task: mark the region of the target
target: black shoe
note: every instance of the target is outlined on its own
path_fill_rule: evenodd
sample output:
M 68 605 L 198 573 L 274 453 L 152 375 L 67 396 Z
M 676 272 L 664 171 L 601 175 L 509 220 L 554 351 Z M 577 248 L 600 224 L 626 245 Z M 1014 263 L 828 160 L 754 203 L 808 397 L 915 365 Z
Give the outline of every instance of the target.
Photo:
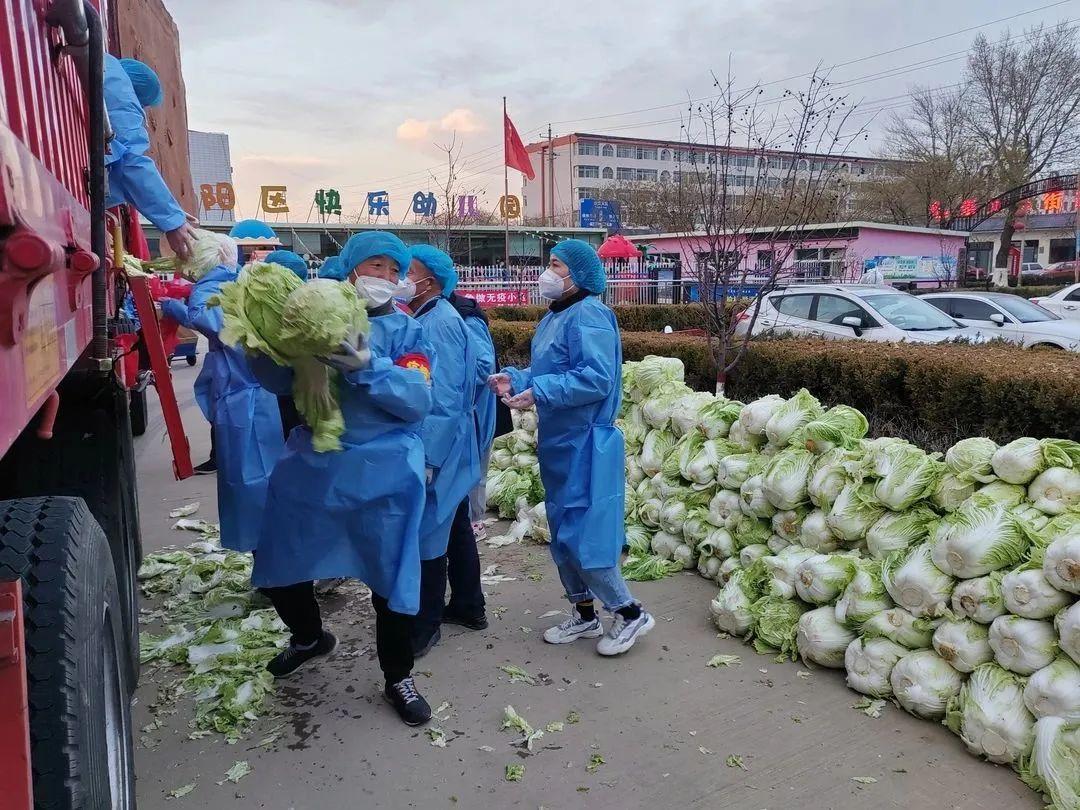
M 410 676 L 394 684 L 387 684 L 384 689 L 384 695 L 406 725 L 411 726 L 418 726 L 428 722 L 431 717 L 431 710 L 429 705 L 416 689 L 414 679 Z
M 217 471 L 216 460 L 210 459 L 194 467 L 194 473 L 197 475 L 204 475 L 215 474 Z
M 294 646 L 290 642 L 290 646 L 276 656 L 267 664 L 266 669 L 276 678 L 284 678 L 312 659 L 327 656 L 334 652 L 338 644 L 337 636 L 325 629 L 321 638 L 312 647 L 305 649 Z
M 489 624 L 485 614 L 481 612 L 478 616 L 470 616 L 459 612 L 448 605 L 443 614 L 443 623 L 455 625 L 463 627 L 471 631 L 480 631 L 488 628 Z
M 418 659 L 423 657 L 430 652 L 433 647 L 441 640 L 441 629 L 437 626 L 433 633 L 425 638 L 418 639 L 414 639 L 413 643 L 414 651 L 414 658 Z

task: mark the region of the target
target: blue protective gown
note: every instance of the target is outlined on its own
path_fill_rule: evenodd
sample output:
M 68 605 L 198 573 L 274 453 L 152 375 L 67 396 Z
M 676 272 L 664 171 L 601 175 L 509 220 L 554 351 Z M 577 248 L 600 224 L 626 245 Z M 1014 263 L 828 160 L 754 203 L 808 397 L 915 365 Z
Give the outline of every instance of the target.
M 450 527 L 457 509 L 480 479 L 479 449 L 474 411 L 480 378 L 474 343 L 462 318 L 446 299 L 438 297 L 417 310 L 416 317 L 427 342 L 436 349 L 432 381 L 432 410 L 423 423 L 422 435 L 427 466 L 432 469 L 432 479 L 428 486 L 421 530 L 421 560 L 430 560 L 444 555 L 448 544 Z
M 104 99 L 114 137 L 105 156 L 108 184 L 107 207 L 130 203 L 163 233 L 174 230 L 185 222 L 186 216 L 167 186 L 153 160 L 146 154 L 150 147 L 144 112 L 129 78 L 118 60 L 106 52 L 104 66 Z
M 219 292 L 223 284 L 237 279 L 236 269 L 218 266 L 194 284 L 187 302 L 186 317 L 176 317 L 183 325 L 198 331 L 208 338 L 209 348 L 194 387 L 196 401 L 213 429 L 217 464 L 218 507 L 222 546 L 238 551 L 252 551 L 257 546 L 270 475 L 283 451 L 284 443 L 276 398 L 259 385 L 242 350 L 222 343 L 218 337 L 223 321 L 221 308 L 208 306 L 208 299 Z M 166 313 L 174 317 L 186 314 L 173 304 Z
M 535 397 L 538 416 L 538 459 L 546 496 L 547 517 L 551 533 L 551 551 L 556 564 L 569 559 L 585 570 L 617 566 L 624 539 L 625 450 L 623 436 L 614 425 L 621 401 L 621 342 L 614 313 L 592 294 L 559 311 L 551 311 L 540 321 L 531 344 L 532 367 L 522 370 L 507 368 L 515 395 L 531 387 Z
M 303 425 L 292 430 L 284 454 L 273 473 L 251 582 L 257 587 L 272 587 L 325 578 L 350 577 L 364 581 L 375 593 L 387 599 L 392 610 L 415 616 L 419 607 L 420 560 L 418 535 L 425 499 L 425 467 L 421 425 L 432 406 L 432 389 L 427 374 L 405 364 L 430 365 L 432 354 L 419 325 L 409 316 L 394 310 L 371 318 L 369 339 L 372 361 L 369 369 L 338 376 L 340 402 L 346 426 L 340 451 L 318 453 L 312 447 L 310 429 Z M 261 382 L 276 393 L 290 392 L 292 371 L 259 356 L 252 363 Z
M 475 406 L 475 416 L 479 456 L 481 460 L 494 441 L 496 399 L 487 384 L 487 377 L 495 372 L 495 350 L 489 330 L 482 319 L 477 317 L 469 317 L 464 319 L 476 358 L 479 383 L 477 387 Z

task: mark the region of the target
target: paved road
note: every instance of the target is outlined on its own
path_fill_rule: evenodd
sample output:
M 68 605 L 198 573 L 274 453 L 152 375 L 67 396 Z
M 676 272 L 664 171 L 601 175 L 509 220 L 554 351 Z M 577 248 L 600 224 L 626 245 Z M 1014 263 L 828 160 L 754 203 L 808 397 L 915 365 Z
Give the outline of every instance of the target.
M 446 732 L 446 748 L 433 747 L 424 732 L 404 728 L 381 699 L 370 608 L 354 584 L 324 603 L 331 624 L 343 640 L 339 655 L 285 685 L 278 700 L 285 734 L 267 751 L 252 747 L 275 723 L 262 721 L 247 741 L 229 746 L 215 739 L 187 740 L 188 704 L 151 735 L 155 747 L 136 746 L 141 810 L 176 810 L 181 807 L 331 810 L 390 808 L 729 808 L 747 810 L 802 808 L 1040 808 L 1043 803 L 1009 770 L 975 760 L 944 727 L 915 719 L 891 705 L 875 720 L 850 707 L 860 697 L 844 687 L 842 673 L 789 663 L 779 664 L 735 640 L 717 638 L 705 615 L 715 588 L 692 573 L 634 587 L 659 619 L 654 633 L 623 659 L 600 659 L 587 641 L 559 648 L 542 644 L 539 632 L 555 619 L 541 615 L 565 606 L 545 547 L 529 545 L 483 551 L 483 563 L 517 579 L 490 587 L 491 629 L 477 635 L 450 629 L 440 646 L 418 664 L 418 684 L 433 706 L 451 704 L 432 725 Z M 143 539 L 148 551 L 178 540 L 166 515 L 170 508 L 197 499 L 205 505 L 199 516 L 214 520 L 214 477 L 174 482 L 159 418 L 138 445 Z M 504 707 L 510 703 L 537 728 L 576 712 L 581 721 L 545 735 L 531 755 L 512 746 L 516 735 L 499 730 Z M 196 462 L 205 459 L 208 431 L 189 393 L 197 369 L 174 369 Z M 144 679 L 136 709 L 137 728 L 151 721 L 156 684 Z M 237 784 L 217 785 L 227 768 L 240 758 L 250 761 L 254 772 Z M 517 664 L 541 680 L 534 686 L 510 682 L 499 666 Z M 740 667 L 709 669 L 704 662 L 721 651 L 742 656 Z M 515 784 L 503 780 L 506 764 L 525 765 L 524 778 Z M 166 793 L 194 781 L 196 789 L 180 800 L 166 800 Z M 741 756 L 745 769 L 724 765 L 728 755 Z M 591 773 L 585 767 L 595 754 L 605 761 Z M 857 784 L 852 777 L 873 777 L 877 783 Z

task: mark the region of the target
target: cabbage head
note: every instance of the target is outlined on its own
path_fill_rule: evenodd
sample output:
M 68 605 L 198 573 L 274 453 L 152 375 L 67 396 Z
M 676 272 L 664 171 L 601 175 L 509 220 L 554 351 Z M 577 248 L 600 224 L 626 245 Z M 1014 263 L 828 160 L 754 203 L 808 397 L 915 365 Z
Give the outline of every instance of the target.
M 877 698 L 891 698 L 892 692 L 889 678 L 895 664 L 909 652 L 906 648 L 884 638 L 872 638 L 860 637 L 851 642 L 845 652 L 845 665 L 848 686 L 857 692 Z
M 698 413 L 698 419 L 702 430 L 709 439 L 726 438 L 733 424 L 738 418 L 743 406 L 740 402 L 714 398 L 711 402 L 704 405 Z
M 984 663 L 973 671 L 955 699 L 950 701 L 947 710 L 946 723 L 950 729 L 959 735 L 969 751 L 976 756 L 983 756 L 994 763 L 1015 765 L 1028 755 L 1033 745 L 1035 719 L 1023 704 L 1023 681 L 994 663 Z
M 940 479 L 930 498 L 932 504 L 942 512 L 953 512 L 976 491 L 974 483 L 961 479 L 952 473 L 947 472 Z
M 930 535 L 939 518 L 937 514 L 924 504 L 918 504 L 902 512 L 887 512 L 867 530 L 865 539 L 870 556 L 881 561 L 894 552 L 906 549 L 916 544 L 924 542 Z
M 858 480 L 853 471 L 857 471 L 859 454 L 838 448 L 824 453 L 816 459 L 807 483 L 807 493 L 812 503 L 820 509 L 827 511 L 842 489 L 848 484 Z
M 764 596 L 752 603 L 750 608 L 753 619 L 753 629 L 755 637 L 755 647 L 759 652 L 776 651 L 795 660 L 798 652 L 796 639 L 799 621 L 808 608 L 796 601 L 770 596 Z
M 1069 468 L 1080 465 L 1080 443 L 1062 439 L 1048 439 L 1038 440 L 1027 436 L 1013 441 L 997 450 L 994 454 L 991 461 L 994 473 L 1006 483 L 1026 485 L 1041 472 L 1051 466 L 1058 466 Z
M 1019 770 L 1026 784 L 1047 794 L 1056 808 L 1080 808 L 1080 722 L 1072 722 L 1060 717 L 1046 717 L 1036 721 L 1033 747 L 1030 757 L 1020 764 Z
M 945 462 L 949 471 L 961 481 L 987 483 L 996 480 L 991 461 L 999 446 L 993 440 L 983 437 L 973 437 L 958 441 L 945 453 Z
M 670 421 L 672 431 L 678 436 L 684 435 L 698 428 L 701 422 L 701 411 L 708 405 L 717 401 L 713 394 L 705 392 L 690 392 L 678 398 L 671 412 Z
M 894 552 L 882 563 L 882 579 L 889 594 L 897 604 L 919 617 L 938 617 L 947 611 L 955 584 L 955 578 L 940 570 L 932 561 L 929 543 L 924 543 L 905 551 Z
M 829 605 L 805 612 L 798 621 L 796 638 L 797 650 L 805 661 L 817 663 L 822 666 L 833 668 L 843 668 L 847 648 L 855 638 L 855 633 L 836 620 L 834 609 Z
M 682 383 L 685 376 L 685 369 L 682 361 L 677 358 L 650 355 L 633 364 L 628 363 L 623 365 L 633 367 L 624 370 L 624 386 L 637 393 L 639 400 L 644 399 L 666 385 L 673 383 Z
M 888 454 L 890 461 L 885 475 L 877 481 L 874 491 L 876 499 L 890 509 L 899 512 L 907 509 L 917 502 L 933 494 L 945 470 L 945 465 L 917 448 L 898 445 Z
M 853 543 L 863 539 L 870 526 L 880 519 L 887 509 L 874 498 L 874 487 L 872 483 L 859 484 L 854 482 L 846 485 L 839 493 L 828 513 L 827 520 L 829 527 L 837 537 L 846 542 Z
M 823 409 L 819 401 L 805 389 L 801 389 L 795 395 L 776 408 L 766 424 L 765 432 L 770 443 L 780 448 L 790 443 L 808 423 L 823 415 Z
M 222 342 L 265 354 L 282 366 L 288 365 L 288 355 L 281 344 L 280 335 L 284 328 L 283 313 L 289 294 L 305 285 L 294 272 L 280 265 L 269 263 L 255 262 L 243 268 L 235 281 L 223 284 L 218 294 L 210 299 L 211 305 L 218 305 L 222 308 L 223 326 L 220 335 Z
M 639 461 L 641 468 L 646 475 L 652 477 L 660 472 L 664 461 L 672 449 L 675 441 L 674 437 L 670 432 L 661 430 L 650 430 L 645 437 Z
M 939 720 L 945 716 L 948 704 L 960 693 L 963 680 L 961 674 L 952 667 L 932 650 L 923 650 L 910 653 L 895 664 L 890 676 L 893 694 L 902 707 L 911 713 L 924 719 Z
M 850 449 L 856 447 L 865 436 L 868 429 L 868 421 L 860 411 L 845 405 L 837 405 L 827 410 L 820 416 L 807 423 L 796 439 L 809 451 L 816 454 L 822 454 L 837 448 Z
M 775 412 L 785 401 L 782 397 L 775 395 L 767 395 L 743 406 L 738 421 L 745 432 L 752 436 L 764 437 L 768 421 Z
M 881 562 L 873 560 L 857 560 L 855 574 L 843 591 L 835 606 L 837 620 L 851 628 L 856 629 L 877 614 L 895 606 L 888 594 L 881 578 Z
M 353 341 L 358 334 L 367 334 L 369 327 L 364 302 L 357 294 L 353 285 L 330 279 L 314 279 L 296 288 L 287 298 L 282 311 L 282 324 L 279 334 L 280 350 L 289 356 L 306 355 L 323 356 L 337 351 L 342 341 Z
M 1028 532 L 1007 506 L 975 495 L 959 509 L 941 520 L 936 527 L 932 542 L 932 558 L 935 565 L 946 574 L 966 579 L 983 576 L 991 572 L 1016 565 L 1031 545 Z
M 716 471 L 716 481 L 721 487 L 731 490 L 739 490 L 745 481 L 762 470 L 766 461 L 757 453 L 743 453 L 741 454 L 732 454 L 719 459 Z
M 807 483 L 815 458 L 809 451 L 793 447 L 785 450 L 773 457 L 764 469 L 762 487 L 766 498 L 777 510 L 792 510 L 808 502 Z

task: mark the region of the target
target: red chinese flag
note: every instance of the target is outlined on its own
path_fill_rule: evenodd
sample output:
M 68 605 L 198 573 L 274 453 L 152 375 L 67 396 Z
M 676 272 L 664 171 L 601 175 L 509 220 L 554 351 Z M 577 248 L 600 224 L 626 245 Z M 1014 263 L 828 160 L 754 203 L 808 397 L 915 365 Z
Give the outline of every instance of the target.
M 509 117 L 504 112 L 504 151 L 505 165 L 521 172 L 530 180 L 535 179 L 535 173 L 532 167 L 529 155 L 515 127 Z

